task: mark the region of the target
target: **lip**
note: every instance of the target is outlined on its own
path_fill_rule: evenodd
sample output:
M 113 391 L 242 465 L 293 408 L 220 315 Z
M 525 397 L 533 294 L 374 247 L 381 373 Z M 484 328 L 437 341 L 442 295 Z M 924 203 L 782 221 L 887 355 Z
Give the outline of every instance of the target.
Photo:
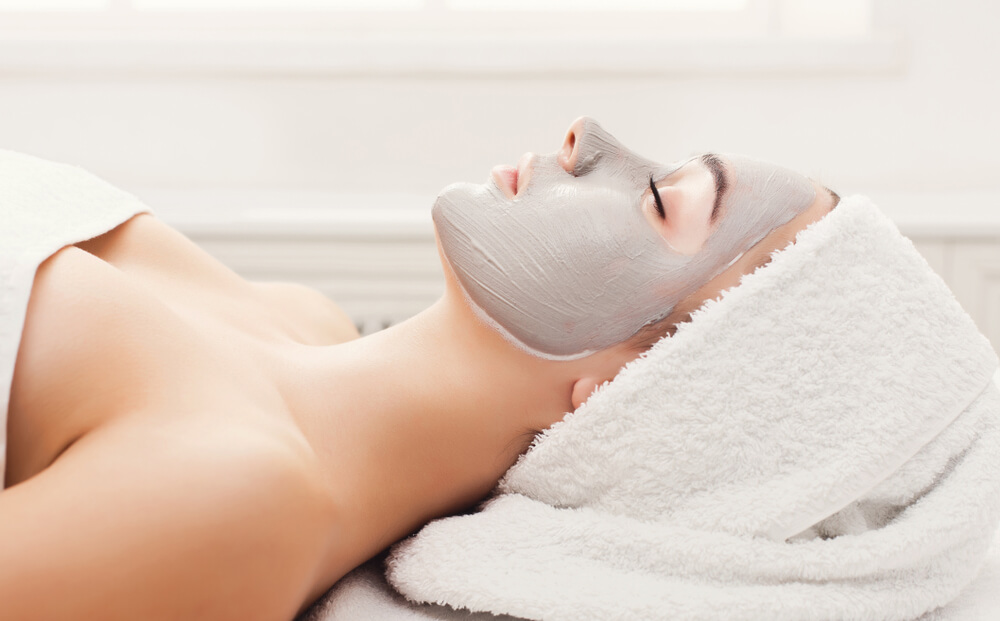
M 518 192 L 519 171 L 516 167 L 509 165 L 497 165 L 491 171 L 491 176 L 494 182 L 501 191 L 509 198 L 513 198 Z
M 533 168 L 532 163 L 535 154 L 531 152 L 527 152 L 520 157 L 517 164 L 516 193 L 519 195 L 528 184 L 530 180 Z
M 531 175 L 532 168 L 531 163 L 535 154 L 528 152 L 520 157 L 516 166 L 502 165 L 495 166 L 491 171 L 491 178 L 497 186 L 508 198 L 514 198 L 519 195 L 527 185 Z

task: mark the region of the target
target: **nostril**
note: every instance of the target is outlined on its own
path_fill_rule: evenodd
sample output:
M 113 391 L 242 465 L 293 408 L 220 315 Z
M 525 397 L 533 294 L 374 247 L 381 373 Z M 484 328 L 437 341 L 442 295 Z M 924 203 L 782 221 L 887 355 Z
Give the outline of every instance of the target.
M 575 167 L 577 156 L 577 146 L 578 142 L 577 137 L 578 131 L 572 126 L 568 132 L 558 156 L 559 161 L 562 166 L 567 172 L 572 173 Z
M 579 155 L 579 151 L 584 134 L 585 125 L 591 120 L 587 117 L 583 116 L 574 120 L 569 127 L 563 146 L 558 155 L 559 162 L 566 171 L 571 174 L 576 174 Z

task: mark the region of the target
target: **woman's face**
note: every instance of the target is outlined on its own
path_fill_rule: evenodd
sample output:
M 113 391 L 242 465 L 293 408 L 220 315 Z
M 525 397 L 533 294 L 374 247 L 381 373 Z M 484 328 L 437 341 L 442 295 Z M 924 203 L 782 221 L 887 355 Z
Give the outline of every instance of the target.
M 623 342 L 645 325 L 668 316 L 676 304 L 712 280 L 770 232 L 806 210 L 816 200 L 816 186 L 805 177 L 787 169 L 740 156 L 710 154 L 670 164 L 657 163 L 631 152 L 589 117 L 575 120 L 560 151 L 547 155 L 526 154 L 516 167 L 496 167 L 488 184 L 454 184 L 441 191 L 432 212 L 442 252 L 473 310 L 515 345 L 535 355 L 551 359 L 574 359 Z

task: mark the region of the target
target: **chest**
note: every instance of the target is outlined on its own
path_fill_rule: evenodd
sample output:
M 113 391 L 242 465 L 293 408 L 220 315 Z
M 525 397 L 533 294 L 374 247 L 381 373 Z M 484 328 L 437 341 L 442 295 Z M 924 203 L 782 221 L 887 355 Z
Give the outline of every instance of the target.
M 240 417 L 242 412 L 271 412 L 277 419 L 285 411 L 281 395 L 267 369 L 271 353 L 290 343 L 320 345 L 349 339 L 354 326 L 345 326 L 328 300 L 293 287 L 261 286 L 241 279 L 174 230 L 149 215 L 139 215 L 100 237 L 60 250 L 40 265 L 36 274 L 15 367 L 8 418 L 7 486 L 28 478 L 43 469 L 77 439 L 116 417 L 138 415 Z M 237 419 L 234 424 L 254 424 Z

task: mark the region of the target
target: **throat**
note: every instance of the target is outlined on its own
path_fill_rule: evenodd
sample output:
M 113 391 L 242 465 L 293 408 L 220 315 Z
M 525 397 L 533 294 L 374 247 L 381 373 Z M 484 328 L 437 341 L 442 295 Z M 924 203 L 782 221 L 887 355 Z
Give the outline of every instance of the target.
M 416 317 L 378 333 L 336 346 L 310 350 L 290 407 L 320 462 L 327 485 L 344 515 L 349 541 L 359 542 L 355 553 L 362 561 L 432 519 L 466 510 L 482 500 L 531 442 L 536 424 L 529 413 L 552 406 L 530 380 L 533 371 L 490 349 L 493 344 L 466 332 L 462 324 L 451 320 L 446 304 L 441 302 Z

